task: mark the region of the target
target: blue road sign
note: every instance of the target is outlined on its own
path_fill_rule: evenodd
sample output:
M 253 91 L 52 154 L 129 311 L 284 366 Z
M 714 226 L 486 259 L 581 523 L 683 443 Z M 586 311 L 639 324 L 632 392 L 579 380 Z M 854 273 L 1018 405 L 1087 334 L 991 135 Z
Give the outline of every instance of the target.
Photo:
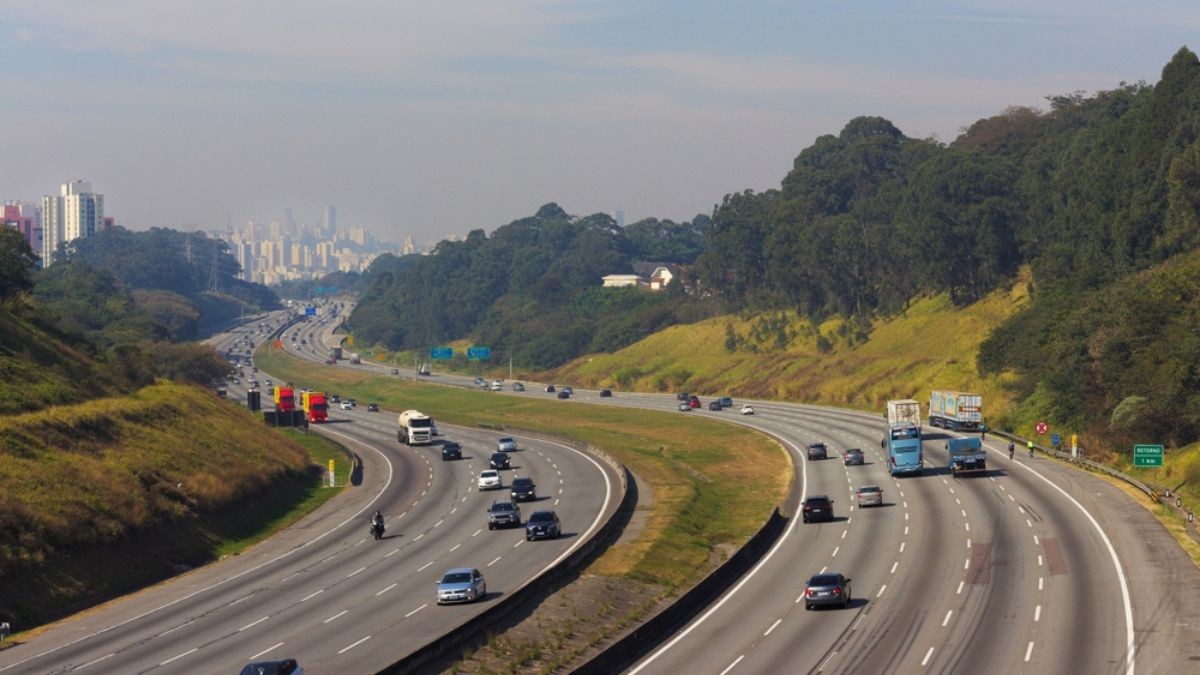
M 431 360 L 450 360 L 453 356 L 453 349 L 450 347 L 435 347 L 430 350 L 430 356 Z
M 467 353 L 468 359 L 476 359 L 485 360 L 490 358 L 490 347 L 484 346 L 473 346 L 468 348 Z
M 316 306 L 305 306 L 305 316 L 316 316 Z
M 1054 433 L 1052 436 L 1052 446 L 1057 447 L 1061 445 L 1062 441 L 1061 437 L 1059 433 Z

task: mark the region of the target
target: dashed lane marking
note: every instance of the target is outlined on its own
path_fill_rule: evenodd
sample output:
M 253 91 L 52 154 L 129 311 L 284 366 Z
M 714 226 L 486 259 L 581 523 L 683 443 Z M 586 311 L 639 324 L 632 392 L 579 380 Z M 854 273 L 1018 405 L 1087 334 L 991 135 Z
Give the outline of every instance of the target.
M 380 596 L 394 588 L 398 585 L 398 582 L 395 582 L 381 590 L 376 593 L 375 596 Z
M 269 619 L 270 617 L 269 615 L 260 618 L 238 629 L 237 632 L 242 632 Z
M 320 589 L 306 596 L 299 601 L 304 602 L 324 592 L 325 589 Z
M 492 566 L 502 558 L 502 556 L 498 556 L 490 562 L 488 563 L 487 567 L 491 567 Z
M 349 609 L 343 610 L 337 614 L 334 615 L 323 621 L 323 624 L 327 624 L 335 620 L 348 613 Z
M 340 655 L 371 639 L 371 636 L 367 636 L 345 647 L 337 652 L 338 655 Z

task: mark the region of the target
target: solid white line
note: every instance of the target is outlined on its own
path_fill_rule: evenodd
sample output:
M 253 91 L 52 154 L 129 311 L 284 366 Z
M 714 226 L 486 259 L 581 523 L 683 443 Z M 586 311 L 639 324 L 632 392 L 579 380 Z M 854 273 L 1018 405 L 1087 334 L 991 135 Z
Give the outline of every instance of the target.
M 308 595 L 300 600 L 300 602 L 304 602 L 324 592 L 325 589 L 320 589 Z
M 781 623 L 782 619 L 776 619 L 775 621 L 763 634 L 764 637 L 769 636 L 770 633 Z
M 744 654 L 739 656 L 728 666 L 724 670 L 723 669 L 719 675 L 725 675 L 729 672 L 739 663 L 743 660 L 745 655 Z
M 412 616 L 427 607 L 429 603 L 426 603 L 406 614 L 404 618 L 408 618 Z
M 884 585 L 882 585 L 877 593 L 876 598 L 879 598 L 884 592 L 887 586 L 885 583 Z
M 865 614 L 859 614 L 859 615 L 855 622 L 851 625 L 850 631 L 856 630 L 861 623 L 865 619 Z
M 78 666 L 75 670 L 80 670 L 94 664 L 98 663 L 114 656 L 115 656 L 115 652 L 113 652 L 101 657 Z
M 269 619 L 271 617 L 268 615 L 261 618 L 257 620 L 238 629 L 237 632 L 242 632 Z
M 193 648 L 193 649 L 177 655 L 166 660 L 160 663 L 159 666 L 164 666 L 172 662 L 198 651 L 198 648 Z
M 948 610 L 942 623 L 942 627 L 946 627 L 948 624 L 953 614 L 953 610 Z
M 1028 643 L 1027 650 L 1025 656 L 1025 662 L 1030 662 L 1034 644 L 1033 640 Z
M 280 642 L 251 656 L 248 660 L 252 661 L 281 646 L 285 643 L 284 642 Z
M 350 610 L 343 610 L 335 615 L 334 615 L 323 621 L 324 624 L 327 624 L 346 614 Z
M 395 582 L 381 590 L 374 595 L 379 596 L 389 591 L 397 586 L 399 582 Z
M 419 568 L 418 568 L 417 572 L 420 572 L 429 567 L 433 564 L 433 560 L 424 565 Z
M 364 566 L 347 575 L 347 579 L 354 576 L 362 572 L 363 571 L 365 571 L 366 567 Z
M 932 655 L 934 651 L 934 647 L 931 646 L 928 650 L 925 656 L 922 660 L 921 663 L 922 666 L 926 666 L 929 662 Z
M 486 567 L 490 567 L 500 560 L 503 556 L 498 556 L 486 565 L 488 566 Z
M 372 636 L 367 636 L 357 641 L 338 651 L 337 654 L 340 655 L 344 653 L 370 639 Z
M 1037 605 L 1035 609 L 1034 620 L 1036 622 L 1040 621 L 1041 609 L 1041 604 Z

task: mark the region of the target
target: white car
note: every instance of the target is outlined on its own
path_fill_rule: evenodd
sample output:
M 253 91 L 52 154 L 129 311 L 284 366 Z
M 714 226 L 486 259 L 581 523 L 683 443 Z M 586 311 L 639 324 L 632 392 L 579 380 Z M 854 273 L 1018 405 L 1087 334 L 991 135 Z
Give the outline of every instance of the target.
M 342 401 L 340 405 L 342 410 L 353 410 L 353 404 L 349 401 Z
M 499 380 L 494 380 L 490 386 L 491 391 L 501 391 L 503 387 L 503 383 Z
M 477 485 L 480 490 L 491 489 L 498 489 L 502 487 L 501 482 L 500 472 L 493 469 L 482 470 L 479 476 Z
M 741 407 L 740 412 L 743 415 L 753 415 L 755 411 L 753 407 L 748 404 L 746 404 Z

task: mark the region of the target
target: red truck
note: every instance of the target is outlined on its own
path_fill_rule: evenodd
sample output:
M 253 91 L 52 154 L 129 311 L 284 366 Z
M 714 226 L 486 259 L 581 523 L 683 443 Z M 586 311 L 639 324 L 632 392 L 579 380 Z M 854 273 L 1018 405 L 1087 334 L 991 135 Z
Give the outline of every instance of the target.
M 303 409 L 310 423 L 323 423 L 327 421 L 327 414 L 328 406 L 325 394 L 322 392 L 304 392 L 301 397 Z
M 289 385 L 285 386 L 277 386 L 274 390 L 274 399 L 275 407 L 277 412 L 290 412 L 296 410 L 294 388 Z

